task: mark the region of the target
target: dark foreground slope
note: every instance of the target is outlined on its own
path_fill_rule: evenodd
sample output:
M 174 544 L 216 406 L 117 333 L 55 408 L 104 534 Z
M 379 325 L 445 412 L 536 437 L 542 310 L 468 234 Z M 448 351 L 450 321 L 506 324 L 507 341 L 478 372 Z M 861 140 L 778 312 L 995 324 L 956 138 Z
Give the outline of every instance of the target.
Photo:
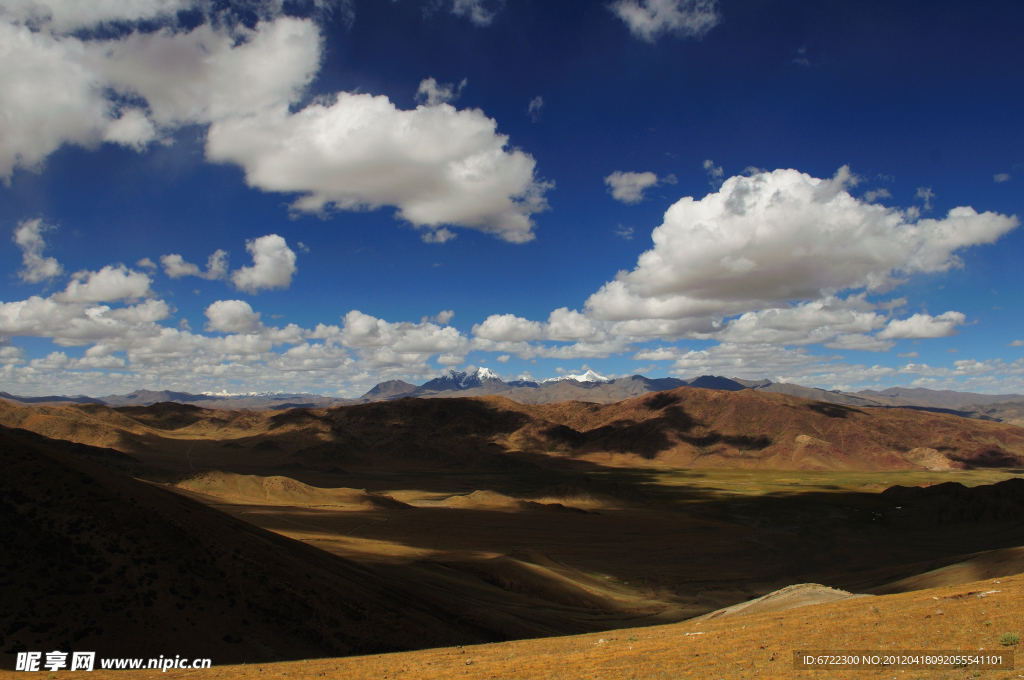
M 21 650 L 95 650 L 102 656 L 156 656 L 160 654 L 211 657 L 216 663 L 370 653 L 499 639 L 497 635 L 409 595 L 402 585 L 367 568 L 240 521 L 158 487 L 135 480 L 59 450 L 64 444 L 0 427 L 0 575 L 0 666 L 13 668 L 14 653 Z

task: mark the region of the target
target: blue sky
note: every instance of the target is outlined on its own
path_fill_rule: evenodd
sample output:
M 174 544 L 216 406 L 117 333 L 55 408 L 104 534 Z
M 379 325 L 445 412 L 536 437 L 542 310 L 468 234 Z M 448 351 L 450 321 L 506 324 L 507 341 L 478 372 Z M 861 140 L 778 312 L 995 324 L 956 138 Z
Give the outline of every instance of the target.
M 68 0 L 0 0 L 0 229 L 11 236 L 0 250 L 0 390 L 21 394 L 112 394 L 141 388 L 198 391 L 304 391 L 356 397 L 382 379 L 422 382 L 447 369 L 485 366 L 506 377 L 544 378 L 591 368 L 605 375 L 764 377 L 833 389 L 910 385 L 989 392 L 1024 392 L 1021 292 L 1024 70 L 1024 7 L 1019 2 L 789 3 L 689 0 L 622 0 L 554 3 L 523 0 L 376 0 L 214 3 L 179 0 L 91 3 Z

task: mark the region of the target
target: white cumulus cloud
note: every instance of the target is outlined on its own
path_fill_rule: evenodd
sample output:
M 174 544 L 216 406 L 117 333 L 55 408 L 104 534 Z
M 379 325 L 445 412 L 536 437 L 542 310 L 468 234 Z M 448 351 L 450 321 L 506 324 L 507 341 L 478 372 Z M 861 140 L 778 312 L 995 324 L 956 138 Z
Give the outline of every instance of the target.
M 702 166 L 706 174 L 711 178 L 709 183 L 716 188 L 720 187 L 724 176 L 724 170 L 722 166 L 716 166 L 713 160 L 707 159 L 703 162 Z
M 103 141 L 115 143 L 141 151 L 145 149 L 149 143 L 157 139 L 158 135 L 154 123 L 147 117 L 146 113 L 138 109 L 128 109 L 122 113 L 120 117 L 107 125 L 103 135 Z
M 311 20 L 282 17 L 261 22 L 251 29 L 237 28 L 230 32 L 204 23 L 188 32 L 175 31 L 169 28 L 155 33 L 134 32 L 117 40 L 85 43 L 85 56 L 93 71 L 101 76 L 106 84 L 121 92 L 136 94 L 147 101 L 153 121 L 160 126 L 205 123 L 234 116 L 244 116 L 266 108 L 291 102 L 312 79 L 319 67 L 320 36 L 318 27 Z
M 274 233 L 247 242 L 246 249 L 252 256 L 254 265 L 243 267 L 231 273 L 231 281 L 240 290 L 255 293 L 265 289 L 288 288 L 296 271 L 296 254 L 288 246 L 284 238 Z
M 245 169 L 248 184 L 265 190 L 301 194 L 291 205 L 296 211 L 321 212 L 333 207 L 344 210 L 372 209 L 387 205 L 398 207 L 397 216 L 416 226 L 438 231 L 446 225 L 482 230 L 514 243 L 534 239 L 531 215 L 547 208 L 544 193 L 552 186 L 535 178 L 535 159 L 521 150 L 507 150 L 508 136 L 496 134 L 496 122 L 476 109 L 457 110 L 449 104 L 422 105 L 413 110 L 399 110 L 387 97 L 342 92 L 331 102 L 316 102 L 293 114 L 284 105 L 249 116 L 216 121 L 208 132 L 207 154 L 211 160 L 237 163 Z
M 552 311 L 544 330 L 544 335 L 548 340 L 563 341 L 570 341 L 591 340 L 604 335 L 596 322 L 576 310 L 569 310 L 566 306 Z
M 488 340 L 507 342 L 517 342 L 535 340 L 541 338 L 543 334 L 542 325 L 538 322 L 532 321 L 510 314 L 496 314 L 488 317 L 483 323 L 474 325 L 472 329 L 474 336 Z
M 677 181 L 674 175 L 660 178 L 653 172 L 629 172 L 615 171 L 603 179 L 614 199 L 629 204 L 640 203 L 644 198 L 644 191 L 649 188 L 658 186 L 665 183 L 673 184 Z
M 134 31 L 115 39 L 83 39 L 60 31 L 88 27 L 106 20 L 129 20 L 157 16 L 178 8 L 183 3 L 57 3 L 21 3 L 23 12 L 0 13 L 0 90 L 8 94 L 0 102 L 0 116 L 8 133 L 0 137 L 0 177 L 8 181 L 15 167 L 37 170 L 47 156 L 65 143 L 91 147 L 106 141 L 140 149 L 158 137 L 160 129 L 195 123 L 203 124 L 224 116 L 245 115 L 261 108 L 293 100 L 311 79 L 319 66 L 320 48 L 318 27 L 311 21 L 284 17 L 258 23 L 255 28 L 216 28 L 204 23 L 186 32 L 169 27 L 153 33 Z M 23 14 L 50 16 L 37 31 L 13 19 Z M 118 102 L 125 96 L 144 99 L 147 106 L 122 108 Z M 134 5 L 136 10 L 116 12 Z
M 433 370 L 426 363 L 432 356 L 440 354 L 438 361 L 447 365 L 457 365 L 463 362 L 470 343 L 457 329 L 427 321 L 419 323 L 407 322 L 390 322 L 352 309 L 343 319 L 343 327 L 319 325 L 309 336 L 330 343 L 338 343 L 357 352 L 359 364 L 368 370 L 388 372 L 399 370 L 429 372 Z
M 28 283 L 37 283 L 55 278 L 63 273 L 63 266 L 53 257 L 43 257 L 42 253 L 46 246 L 42 235 L 44 231 L 53 230 L 52 226 L 43 223 L 41 219 L 37 218 L 20 222 L 14 232 L 13 240 L 22 251 L 23 267 L 18 273 L 19 278 Z
M 37 170 L 47 156 L 65 143 L 89 146 L 97 144 L 111 119 L 107 103 L 101 95 L 102 79 L 84 65 L 85 51 L 83 43 L 73 38 L 58 39 L 44 30 L 33 32 L 28 26 L 11 23 L 0 19 L 0 90 L 4 95 L 0 102 L 0 120 L 4 121 L 4 132 L 0 137 L 0 178 L 8 182 L 15 166 Z
M 718 340 L 735 343 L 769 343 L 795 345 L 826 342 L 842 334 L 846 339 L 837 342 L 853 343 L 856 336 L 878 330 L 886 324 L 886 317 L 874 311 L 874 305 L 865 302 L 862 295 L 843 299 L 831 296 L 785 308 L 773 308 L 746 313 L 726 324 L 725 328 L 714 335 Z
M 527 115 L 531 117 L 532 122 L 538 122 L 541 116 L 541 112 L 545 103 L 541 95 L 538 95 L 529 102 L 527 110 Z
M 201 270 L 197 265 L 185 261 L 180 254 L 170 254 L 161 256 L 160 261 L 166 275 L 171 278 L 180 278 L 186 276 L 194 276 L 210 280 L 224 279 L 227 275 L 228 267 L 226 251 L 218 249 L 208 257 L 206 271 Z
M 146 274 L 133 271 L 122 265 L 108 265 L 97 271 L 79 271 L 73 275 L 64 292 L 54 295 L 53 299 L 59 302 L 84 303 L 105 302 L 136 299 L 147 296 L 150 292 L 151 279 Z
M 970 207 L 953 208 L 943 219 L 910 219 L 906 212 L 858 200 L 844 190 L 852 176 L 845 167 L 831 180 L 818 179 L 794 170 L 778 170 L 728 178 L 719 190 L 699 200 L 686 196 L 668 209 L 663 224 L 653 231 L 654 248 L 642 254 L 632 272 L 624 272 L 589 298 L 586 307 L 590 316 L 612 320 L 722 317 L 767 309 L 787 308 L 792 300 L 822 300 L 843 290 L 860 289 L 880 292 L 897 284 L 902 276 L 916 273 L 945 271 L 961 264 L 955 253 L 963 247 L 991 243 L 1019 225 L 1016 217 L 987 212 L 980 214 Z
M 514 243 L 533 239 L 533 215 L 548 208 L 544 194 L 554 185 L 536 178 L 534 157 L 508 145 L 508 136 L 497 133 L 497 123 L 478 109 L 457 110 L 449 104 L 462 89 L 427 78 L 420 86 L 422 105 L 411 111 L 397 109 L 386 97 L 342 92 L 322 97 L 300 109 L 297 105 L 320 68 L 323 47 L 320 29 L 313 20 L 281 16 L 281 3 L 268 0 L 250 6 L 263 19 L 250 28 L 238 21 L 209 21 L 186 29 L 176 23 L 174 12 L 189 3 L 140 0 L 136 3 L 42 3 L 18 1 L 13 14 L 0 11 L 0 88 L 0 115 L 7 133 L 0 137 L 0 180 L 8 182 L 16 167 L 38 171 L 46 157 L 66 143 L 92 148 L 106 141 L 141 150 L 185 125 L 207 125 L 207 161 L 240 164 L 251 187 L 297 195 L 293 210 L 323 213 L 329 209 L 356 210 L 394 206 L 399 218 L 426 230 L 426 240 L 442 242 L 454 236 L 448 226 L 482 230 Z M 159 19 L 165 26 L 155 31 L 131 30 L 115 38 L 65 31 L 96 26 L 105 20 Z M 454 0 L 450 10 L 480 24 L 489 22 L 501 4 L 470 0 Z M 35 28 L 21 22 L 32 16 Z
M 61 32 L 67 32 L 108 22 L 132 22 L 144 19 L 166 18 L 180 10 L 191 8 L 196 4 L 195 0 L 95 0 L 86 2 L 79 0 L 4 0 L 0 12 L 16 21 L 33 25 L 45 24 Z
M 895 342 L 891 340 L 881 340 L 876 336 L 860 333 L 850 333 L 846 334 L 840 334 L 823 344 L 826 348 L 880 352 L 886 352 L 895 346 Z
M 251 333 L 261 329 L 260 313 L 254 311 L 249 303 L 239 300 L 219 300 L 208 306 L 204 313 L 209 320 L 206 326 L 207 330 L 229 333 Z
M 477 26 L 486 26 L 491 24 L 499 11 L 503 8 L 505 0 L 450 0 L 450 10 L 454 15 L 464 17 Z
M 453 310 L 443 310 L 435 316 L 423 316 L 421 319 L 421 323 L 435 323 L 443 326 L 448 324 L 454 316 L 455 314 Z
M 741 344 L 723 343 L 705 349 L 687 351 L 677 358 L 671 370 L 673 374 L 684 376 L 696 376 L 706 374 L 723 375 L 727 377 L 758 378 L 769 376 L 777 377 L 782 374 L 822 361 L 824 357 L 810 355 L 804 348 L 788 349 L 772 344 Z
M 659 347 L 658 348 L 642 350 L 633 355 L 633 360 L 644 361 L 657 361 L 674 360 L 678 359 L 681 353 L 677 348 Z
M 965 324 L 966 316 L 961 312 L 949 311 L 936 317 L 923 313 L 917 313 L 906 319 L 901 320 L 895 319 L 890 322 L 887 327 L 877 334 L 878 339 L 917 339 L 946 337 L 956 334 L 956 327 Z
M 25 363 L 24 352 L 21 348 L 13 346 L 0 346 L 0 365 L 12 365 Z
M 882 198 L 891 198 L 891 194 L 886 188 L 878 188 L 880 189 L 869 190 L 863 193 L 863 199 L 869 203 L 873 203 Z
M 463 79 L 457 87 L 451 83 L 443 84 L 439 84 L 435 78 L 431 77 L 421 81 L 416 96 L 416 100 L 428 106 L 435 106 L 442 103 L 448 103 L 458 98 L 467 83 L 467 79 Z
M 609 9 L 625 22 L 634 36 L 647 42 L 654 43 L 661 35 L 670 34 L 683 38 L 703 36 L 721 21 L 717 0 L 616 0 L 609 5 Z

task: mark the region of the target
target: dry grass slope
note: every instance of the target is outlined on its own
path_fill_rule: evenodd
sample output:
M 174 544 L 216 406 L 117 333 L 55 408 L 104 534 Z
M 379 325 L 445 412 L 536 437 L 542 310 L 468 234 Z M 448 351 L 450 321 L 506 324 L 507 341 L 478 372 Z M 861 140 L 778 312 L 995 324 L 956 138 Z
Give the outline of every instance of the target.
M 785 610 L 588 635 L 425 650 L 416 652 L 247 666 L 225 666 L 206 671 L 173 671 L 182 680 L 235 680 L 286 676 L 290 679 L 337 677 L 349 679 L 439 680 L 453 678 L 484 680 L 512 678 L 542 680 L 617 678 L 644 680 L 677 677 L 709 679 L 824 677 L 837 680 L 886 680 L 896 677 L 911 680 L 964 680 L 977 677 L 1010 680 L 1019 678 L 1020 670 L 976 672 L 970 669 L 926 670 L 904 669 L 797 671 L 793 668 L 793 650 L 879 650 L 892 651 L 955 650 L 1001 654 L 1021 649 L 1000 644 L 1003 633 L 1024 634 L 1024 576 L 1006 578 L 896 595 L 847 599 Z M 95 674 L 96 680 L 118 677 L 108 672 Z M 154 678 L 162 676 L 150 672 L 137 677 Z
M 372 509 L 377 508 L 396 509 L 411 507 L 386 495 L 370 493 L 363 489 L 334 488 L 328 489 L 314 487 L 287 477 L 277 476 L 240 475 L 228 472 L 210 471 L 192 475 L 174 486 L 178 488 L 230 501 L 271 505 L 301 505 L 359 509 Z

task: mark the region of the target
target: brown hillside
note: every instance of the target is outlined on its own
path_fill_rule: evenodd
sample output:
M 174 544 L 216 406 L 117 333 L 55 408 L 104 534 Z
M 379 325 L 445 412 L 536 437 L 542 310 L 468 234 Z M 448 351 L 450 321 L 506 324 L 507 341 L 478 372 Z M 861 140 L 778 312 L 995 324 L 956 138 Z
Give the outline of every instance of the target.
M 271 505 L 303 505 L 361 509 L 386 508 L 391 510 L 411 507 L 386 495 L 370 493 L 364 489 L 334 488 L 329 489 L 314 487 L 287 477 L 273 476 L 242 475 L 217 471 L 210 471 L 193 475 L 175 485 L 179 488 L 230 501 Z
M 498 396 L 458 399 L 408 399 L 326 409 L 296 409 L 280 412 L 216 411 L 175 404 L 113 409 L 97 405 L 28 408 L 0 402 L 0 424 L 32 430 L 48 437 L 113 448 L 167 469 L 196 470 L 196 461 L 204 465 L 300 465 L 312 469 L 357 468 L 436 469 L 510 471 L 562 465 L 716 467 L 824 470 L 957 469 L 968 467 L 1024 467 L 1024 428 L 908 409 L 863 409 L 750 390 L 731 392 L 685 387 L 606 405 L 578 402 L 538 405 L 520 404 Z

